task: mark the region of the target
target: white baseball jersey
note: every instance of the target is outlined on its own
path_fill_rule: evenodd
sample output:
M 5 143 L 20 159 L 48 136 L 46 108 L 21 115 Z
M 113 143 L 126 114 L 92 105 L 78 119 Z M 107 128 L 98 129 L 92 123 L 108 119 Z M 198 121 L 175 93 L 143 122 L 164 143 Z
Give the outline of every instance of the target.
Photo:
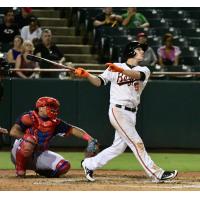
M 126 63 L 113 63 L 116 65 L 126 70 L 131 70 L 143 72 L 145 75 L 145 80 L 143 81 L 136 80 L 121 73 L 113 72 L 112 72 L 107 69 L 100 75 L 98 76 L 103 79 L 105 86 L 109 81 L 111 82 L 110 95 L 110 103 L 113 104 L 117 104 L 133 108 L 137 107 L 140 102 L 140 96 L 143 90 L 147 83 L 148 79 L 150 75 L 150 70 L 146 67 L 136 66 L 131 69 Z

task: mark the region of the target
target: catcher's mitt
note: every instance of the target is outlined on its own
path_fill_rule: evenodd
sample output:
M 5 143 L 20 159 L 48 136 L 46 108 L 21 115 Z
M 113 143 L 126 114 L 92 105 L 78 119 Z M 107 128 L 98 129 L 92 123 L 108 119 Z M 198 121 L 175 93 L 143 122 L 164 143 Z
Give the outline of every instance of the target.
M 98 139 L 92 139 L 88 144 L 88 145 L 85 151 L 85 158 L 92 157 L 98 154 L 98 153 L 100 149 L 100 145 L 97 140 Z

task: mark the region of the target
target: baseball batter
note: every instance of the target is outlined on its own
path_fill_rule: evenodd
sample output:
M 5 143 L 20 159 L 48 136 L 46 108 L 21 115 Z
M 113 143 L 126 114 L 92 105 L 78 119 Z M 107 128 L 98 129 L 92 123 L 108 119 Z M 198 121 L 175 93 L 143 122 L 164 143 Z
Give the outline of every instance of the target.
M 71 125 L 58 118 L 60 103 L 57 99 L 50 97 L 42 97 L 37 100 L 35 110 L 27 112 L 18 118 L 18 119 L 11 129 L 10 136 L 13 136 L 17 138 L 14 143 L 11 153 L 12 160 L 15 165 L 16 169 L 16 175 L 20 177 L 24 177 L 27 169 L 33 170 L 40 175 L 47 177 L 58 177 L 63 174 L 67 173 L 70 168 L 70 162 L 66 160 L 60 155 L 48 150 L 48 146 L 50 141 L 54 136 L 58 135 L 64 137 L 71 135 L 75 136 L 89 142 L 93 140 L 91 136 L 83 130 L 77 127 Z
M 82 164 L 86 177 L 89 181 L 95 181 L 93 175 L 93 171 L 103 166 L 111 160 L 123 153 L 128 146 L 132 151 L 143 168 L 148 175 L 150 177 L 157 181 L 163 181 L 175 178 L 177 175 L 177 170 L 171 171 L 165 171 L 154 163 L 146 151 L 142 140 L 135 129 L 136 121 L 136 115 L 139 103 L 140 103 L 140 96 L 147 83 L 150 73 L 149 68 L 138 66 L 138 63 L 143 60 L 145 47 L 136 41 L 133 41 L 126 46 L 124 54 L 126 61 L 125 63 L 107 63 L 106 65 L 108 68 L 99 76 L 92 75 L 82 68 L 78 68 L 75 70 L 75 74 L 80 77 L 86 77 L 93 85 L 98 86 L 105 85 L 109 82 L 111 82 L 109 115 L 110 121 L 115 130 L 115 137 L 112 145 L 93 157 L 82 160 Z

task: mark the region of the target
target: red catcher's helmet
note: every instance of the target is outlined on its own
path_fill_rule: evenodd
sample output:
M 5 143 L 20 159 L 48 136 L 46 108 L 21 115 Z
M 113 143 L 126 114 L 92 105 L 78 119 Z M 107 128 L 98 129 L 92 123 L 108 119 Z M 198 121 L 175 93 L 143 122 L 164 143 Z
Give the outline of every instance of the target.
M 47 116 L 51 119 L 55 119 L 59 113 L 59 110 L 60 104 L 58 100 L 54 98 L 50 97 L 41 97 L 37 100 L 36 104 L 36 108 L 42 107 L 46 106 Z

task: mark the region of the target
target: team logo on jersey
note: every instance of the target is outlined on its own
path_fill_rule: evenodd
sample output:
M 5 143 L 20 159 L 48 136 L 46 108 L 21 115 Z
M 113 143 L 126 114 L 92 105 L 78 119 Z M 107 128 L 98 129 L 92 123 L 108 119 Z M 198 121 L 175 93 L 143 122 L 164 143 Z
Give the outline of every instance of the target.
M 129 86 L 133 85 L 131 86 L 133 86 L 135 81 L 136 81 L 136 80 L 125 75 L 121 73 L 118 73 L 117 82 L 118 85 L 120 86 L 126 84 Z

